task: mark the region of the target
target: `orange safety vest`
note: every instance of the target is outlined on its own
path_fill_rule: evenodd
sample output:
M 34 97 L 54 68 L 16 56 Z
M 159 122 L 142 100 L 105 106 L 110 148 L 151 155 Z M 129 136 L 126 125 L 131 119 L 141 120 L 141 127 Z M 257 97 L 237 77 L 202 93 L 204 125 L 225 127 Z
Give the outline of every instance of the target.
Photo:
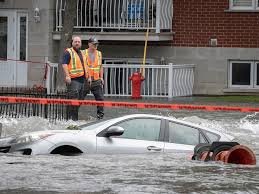
M 86 57 L 86 61 L 88 66 L 89 76 L 94 79 L 92 80 L 96 80 L 100 79 L 100 72 L 102 64 L 101 58 L 102 60 L 102 55 L 100 51 L 97 50 L 95 53 L 95 60 L 93 61 L 92 62 L 88 54 L 88 49 L 87 49 L 83 51 L 85 52 L 84 53 Z
M 79 51 L 82 53 L 83 62 L 85 63 L 82 65 L 82 64 L 79 56 L 76 51 L 72 48 L 65 49 L 70 53 L 70 55 L 71 59 L 68 65 L 69 74 L 71 78 L 75 78 L 80 77 L 84 75 L 85 75 L 86 79 L 88 76 L 88 68 L 86 64 L 86 60 L 83 52 Z M 84 64 L 84 67 L 83 66 Z

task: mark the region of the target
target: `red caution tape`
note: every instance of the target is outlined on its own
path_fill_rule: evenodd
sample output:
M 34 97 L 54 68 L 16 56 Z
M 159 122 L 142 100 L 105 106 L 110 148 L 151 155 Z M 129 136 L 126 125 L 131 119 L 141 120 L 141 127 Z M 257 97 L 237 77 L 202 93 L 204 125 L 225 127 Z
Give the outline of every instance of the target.
M 214 111 L 218 111 L 241 112 L 259 112 L 259 106 L 258 108 L 254 107 L 241 107 L 219 106 L 213 106 L 199 105 L 177 104 L 162 104 L 156 103 L 158 104 L 150 103 L 145 103 L 123 102 L 102 101 L 88 100 L 82 100 L 60 99 L 56 99 L 36 98 L 14 97 L 0 96 L 0 102 L 9 103 L 20 103 L 43 104 L 59 104 L 63 105 L 84 106 L 93 106 L 116 107 L 126 108 L 147 109 L 160 109 L 183 110 L 193 110 Z

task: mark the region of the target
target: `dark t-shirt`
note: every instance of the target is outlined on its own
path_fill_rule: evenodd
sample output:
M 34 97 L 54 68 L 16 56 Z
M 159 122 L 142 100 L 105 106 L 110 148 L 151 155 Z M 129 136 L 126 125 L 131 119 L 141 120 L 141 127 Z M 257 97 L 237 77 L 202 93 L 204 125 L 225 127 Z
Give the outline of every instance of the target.
M 64 53 L 63 58 L 63 60 L 62 64 L 69 64 L 71 59 L 70 53 L 66 50 Z M 74 48 L 74 49 L 77 53 L 83 66 L 84 69 L 84 63 L 82 54 L 80 50 Z M 74 79 L 78 79 L 80 82 L 81 80 L 84 81 L 81 79 L 85 77 L 85 75 L 82 76 L 78 78 L 72 78 Z

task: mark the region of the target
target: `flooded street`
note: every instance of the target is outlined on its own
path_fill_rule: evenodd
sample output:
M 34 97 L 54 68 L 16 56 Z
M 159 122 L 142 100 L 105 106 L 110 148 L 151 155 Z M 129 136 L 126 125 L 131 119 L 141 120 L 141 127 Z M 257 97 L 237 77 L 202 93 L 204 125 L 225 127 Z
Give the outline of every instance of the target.
M 23 156 L 12 154 L 0 154 L 0 193 L 25 193 L 29 194 L 36 193 L 148 193 L 239 193 L 259 193 L 259 164 L 252 167 L 247 167 L 235 165 L 224 165 L 220 163 L 192 161 L 185 154 L 153 154 L 142 155 L 84 155 L 73 157 L 51 155 L 43 156 Z M 253 149 L 256 153 L 257 161 L 259 161 L 259 114 L 250 113 L 200 112 L 179 111 L 173 112 L 160 110 L 159 114 L 173 117 L 219 130 L 235 137 L 239 143 L 246 145 Z M 44 119 L 31 117 L 22 119 L 7 119 L 1 118 L 0 121 L 3 125 L 3 132 L 4 136 L 25 132 L 50 129 L 61 129 L 71 124 L 81 124 L 86 122 L 82 120 L 77 122 L 69 121 L 59 121 L 52 123 Z M 131 110 L 119 109 L 115 111 L 119 116 L 128 113 L 136 113 L 136 110 Z

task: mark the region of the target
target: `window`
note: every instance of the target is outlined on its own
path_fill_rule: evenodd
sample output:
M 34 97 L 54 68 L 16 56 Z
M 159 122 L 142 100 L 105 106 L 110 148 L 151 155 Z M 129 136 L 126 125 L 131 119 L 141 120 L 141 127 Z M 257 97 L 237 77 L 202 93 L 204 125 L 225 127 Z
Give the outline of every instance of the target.
M 229 79 L 229 87 L 231 87 L 236 88 L 234 87 L 243 88 L 255 88 L 259 86 L 258 77 L 259 76 L 258 69 L 258 64 L 259 62 L 249 61 L 232 61 L 230 62 Z
M 204 138 L 203 136 L 198 129 L 183 125 L 171 122 L 169 122 L 169 142 L 172 143 L 183 144 L 192 145 L 196 145 L 200 143 L 205 143 L 207 142 Z
M 116 125 L 124 128 L 125 131 L 124 131 L 123 135 L 119 136 L 119 138 L 124 138 L 141 140 L 158 141 L 160 132 L 161 120 L 153 119 L 146 119 L 142 118 L 144 119 L 134 119 L 119 123 L 119 124 Z
M 21 18 L 20 16 L 20 60 L 22 60 L 22 61 L 26 60 L 26 52 L 27 44 L 26 46 L 27 42 L 27 18 L 26 16 L 22 16 Z
M 211 142 L 218 141 L 220 138 L 220 136 L 216 134 L 206 131 L 203 132 L 207 135 Z
M 232 63 L 232 84 L 235 85 L 251 85 L 251 63 Z
M 230 0 L 230 9 L 233 10 L 254 10 L 258 8 L 259 2 L 258 0 Z
M 257 65 L 255 66 L 256 68 L 256 72 L 255 70 L 256 74 L 255 76 L 256 78 L 256 86 L 259 86 L 259 62 L 255 64 Z
M 1 50 L 0 54 L 0 58 L 2 58 L 6 59 L 7 57 L 7 44 L 8 38 L 7 40 L 8 28 L 8 17 L 0 17 L 0 50 Z

